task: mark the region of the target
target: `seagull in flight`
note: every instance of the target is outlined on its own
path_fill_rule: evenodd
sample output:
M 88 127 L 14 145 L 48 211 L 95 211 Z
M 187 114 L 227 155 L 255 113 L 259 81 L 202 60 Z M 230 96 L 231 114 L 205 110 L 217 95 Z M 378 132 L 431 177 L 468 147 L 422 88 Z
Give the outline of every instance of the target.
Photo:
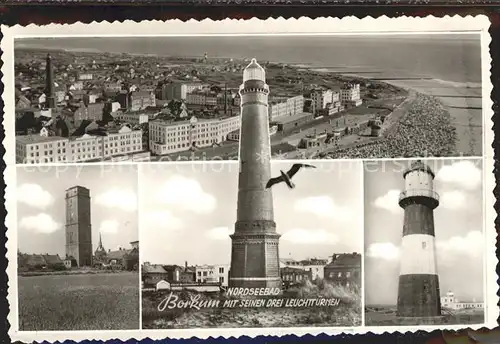
M 281 170 L 280 171 L 281 175 L 278 177 L 272 178 L 268 181 L 266 185 L 266 189 L 271 187 L 276 184 L 283 182 L 285 182 L 290 189 L 294 189 L 295 185 L 291 180 L 294 175 L 302 168 L 315 168 L 317 167 L 311 165 L 305 164 L 293 164 L 289 171 L 285 173 Z

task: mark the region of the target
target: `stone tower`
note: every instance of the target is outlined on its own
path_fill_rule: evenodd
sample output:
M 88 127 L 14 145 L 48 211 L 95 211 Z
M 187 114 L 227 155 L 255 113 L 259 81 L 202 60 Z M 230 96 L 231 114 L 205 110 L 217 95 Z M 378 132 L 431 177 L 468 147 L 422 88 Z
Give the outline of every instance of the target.
M 52 60 L 50 54 L 47 54 L 46 61 L 46 100 L 47 108 L 51 108 L 51 109 L 55 108 L 55 97 L 54 76 L 52 62 Z
M 399 198 L 399 204 L 404 210 L 404 220 L 401 253 L 400 271 L 397 308 L 397 315 L 401 317 L 436 317 L 441 315 L 439 280 L 437 271 L 434 222 L 434 210 L 439 204 L 439 196 L 433 189 L 434 172 L 421 161 L 416 161 L 404 172 L 405 188 Z
M 66 256 L 75 260 L 78 267 L 92 266 L 92 248 L 91 213 L 90 190 L 80 186 L 75 186 L 66 190 Z
M 277 287 L 281 288 L 281 281 L 279 269 L 279 252 L 278 247 L 280 235 L 276 231 L 276 225 L 274 221 L 273 202 L 271 189 L 266 189 L 266 183 L 271 177 L 270 157 L 271 157 L 268 112 L 268 102 L 269 88 L 265 81 L 265 71 L 253 58 L 251 62 L 245 69 L 243 75 L 243 83 L 240 87 L 241 107 L 241 121 L 239 161 L 240 165 L 238 187 L 237 218 L 235 225 L 235 233 L 231 235 L 232 243 L 231 266 L 229 280 L 229 287 Z

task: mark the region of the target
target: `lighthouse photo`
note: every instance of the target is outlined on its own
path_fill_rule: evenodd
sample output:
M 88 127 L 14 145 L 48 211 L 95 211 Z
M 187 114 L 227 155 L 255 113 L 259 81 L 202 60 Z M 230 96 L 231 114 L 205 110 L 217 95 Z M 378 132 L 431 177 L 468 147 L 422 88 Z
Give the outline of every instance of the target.
M 484 322 L 483 243 L 483 215 L 482 162 L 478 159 L 425 159 L 365 162 L 364 176 L 365 198 L 365 316 L 367 326 L 465 324 L 478 324 Z
M 363 220 L 359 215 L 363 208 L 363 165 L 361 161 L 271 161 L 270 146 L 268 96 L 272 91 L 266 83 L 266 70 L 253 58 L 243 72 L 243 81 L 239 91 L 241 98 L 241 121 L 239 161 L 153 164 L 140 167 L 141 194 L 140 203 L 144 253 L 141 257 L 142 291 L 142 326 L 151 329 L 219 327 L 336 326 L 360 326 L 362 315 L 362 292 Z M 187 298 L 197 303 L 194 310 L 179 306 Z
M 231 267 L 229 279 L 229 287 L 260 287 L 281 288 L 282 283 L 279 271 L 279 260 L 278 251 L 280 235 L 276 231 L 276 224 L 274 220 L 273 200 L 271 188 L 266 188 L 266 184 L 271 177 L 271 157 L 268 110 L 268 102 L 269 88 L 265 81 L 265 70 L 253 58 L 243 73 L 243 83 L 240 88 L 241 104 L 241 120 L 238 191 L 237 208 L 237 220 L 235 226 L 235 232 L 231 236 L 232 244 Z

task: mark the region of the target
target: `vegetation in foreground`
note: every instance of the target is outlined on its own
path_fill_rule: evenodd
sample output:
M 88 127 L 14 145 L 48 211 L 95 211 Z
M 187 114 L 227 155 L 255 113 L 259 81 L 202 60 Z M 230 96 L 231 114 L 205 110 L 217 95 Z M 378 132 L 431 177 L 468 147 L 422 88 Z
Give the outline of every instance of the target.
M 347 288 L 342 286 L 333 285 L 321 280 L 314 283 L 308 281 L 300 286 L 288 290 L 284 293 L 283 298 L 340 298 L 341 302 L 338 306 L 328 307 L 284 308 L 203 308 L 199 310 L 191 309 L 179 309 L 159 311 L 157 306 L 170 292 L 144 291 L 142 299 L 142 325 L 144 329 L 156 329 L 208 327 L 276 327 L 313 326 L 361 326 L 361 294 L 358 287 Z M 219 294 L 200 293 L 192 291 L 183 291 L 175 294 L 181 299 L 187 300 L 194 295 L 200 295 L 204 299 L 218 299 L 222 301 L 228 299 L 225 295 Z
M 18 277 L 19 293 L 19 329 L 23 331 L 76 330 L 106 330 L 139 329 L 139 277 L 137 273 L 123 273 L 119 274 L 56 275 L 48 276 Z
M 365 324 L 368 326 L 401 326 L 416 325 L 422 320 L 420 319 L 413 321 L 407 318 L 399 318 L 396 314 L 396 306 L 367 306 L 365 309 Z M 480 324 L 484 323 L 484 310 L 480 309 L 460 310 L 450 310 L 442 309 L 442 317 L 434 319 L 431 325 L 449 325 L 472 324 Z

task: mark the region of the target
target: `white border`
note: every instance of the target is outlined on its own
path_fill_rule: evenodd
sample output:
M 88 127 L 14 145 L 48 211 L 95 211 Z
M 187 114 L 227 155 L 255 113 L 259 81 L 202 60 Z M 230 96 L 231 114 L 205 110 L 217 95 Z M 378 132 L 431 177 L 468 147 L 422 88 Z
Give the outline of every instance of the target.
M 175 20 L 165 22 L 157 21 L 101 23 L 64 25 L 54 24 L 43 26 L 29 25 L 25 27 L 17 26 L 9 27 L 2 25 L 1 29 L 4 36 L 0 44 L 3 54 L 2 59 L 4 63 L 2 67 L 4 90 L 4 124 L 6 136 L 3 142 L 6 152 L 4 159 L 7 167 L 4 173 L 6 184 L 6 207 L 9 211 L 6 217 L 7 235 L 9 290 L 8 300 L 11 307 L 8 320 L 11 325 L 9 333 L 13 341 L 31 342 L 96 339 L 102 340 L 117 339 L 126 340 L 131 338 L 140 339 L 148 337 L 152 339 L 173 338 L 188 338 L 195 336 L 199 338 L 240 336 L 277 335 L 293 334 L 298 335 L 313 334 L 363 333 L 370 332 L 379 333 L 399 331 L 403 332 L 419 330 L 431 331 L 440 327 L 434 326 L 364 327 L 350 328 L 317 327 L 287 328 L 252 328 L 232 329 L 216 328 L 210 329 L 99 331 L 35 332 L 19 332 L 17 314 L 17 268 L 16 203 L 15 199 L 16 177 L 15 170 L 14 105 L 14 73 L 13 44 L 14 38 L 79 36 L 80 37 L 104 36 L 109 37 L 232 35 L 304 35 L 311 34 L 324 35 L 333 34 L 337 35 L 414 34 L 422 33 L 431 34 L 476 32 L 481 33 L 482 81 L 484 136 L 483 142 L 485 217 L 486 239 L 488 246 L 486 250 L 487 272 L 487 303 L 485 324 L 467 327 L 477 329 L 485 326 L 491 328 L 496 326 L 496 320 L 499 314 L 497 306 L 498 298 L 495 268 L 498 262 L 495 253 L 496 233 L 493 229 L 496 215 L 493 208 L 494 200 L 492 191 L 494 186 L 493 169 L 493 151 L 491 146 L 493 141 L 492 123 L 491 119 L 492 113 L 490 70 L 491 60 L 489 52 L 490 37 L 488 33 L 489 21 L 486 16 L 466 17 L 456 15 L 452 17 L 437 18 L 430 16 L 423 18 L 400 17 L 391 19 L 384 16 L 376 19 L 369 17 L 359 19 L 355 17 L 310 19 L 303 17 L 298 19 L 234 20 L 213 21 L 208 19 L 201 21 L 190 20 L 186 22 Z M 439 328 L 460 329 L 465 325 L 453 325 Z

